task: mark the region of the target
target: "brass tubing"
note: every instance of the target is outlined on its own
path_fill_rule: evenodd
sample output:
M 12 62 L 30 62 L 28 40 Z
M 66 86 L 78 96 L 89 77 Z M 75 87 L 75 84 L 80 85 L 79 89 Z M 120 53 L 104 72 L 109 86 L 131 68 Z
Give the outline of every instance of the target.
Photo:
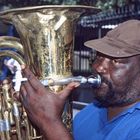
M 2 93 L 1 98 L 1 110 L 2 116 L 1 117 L 3 120 L 3 129 L 2 127 L 3 130 L 2 131 L 4 132 L 4 136 L 2 133 L 2 138 L 3 136 L 3 139 L 5 134 L 5 139 L 8 140 L 10 140 L 10 124 L 9 120 L 10 108 L 10 104 L 8 103 L 9 101 L 8 102 L 9 98 L 8 93 L 9 87 L 8 83 L 5 83 L 2 87 L 2 91 L 1 95 Z
M 20 65 L 21 65 L 25 64 L 24 59 L 21 57 L 22 56 L 17 53 L 9 50 L 1 50 L 0 52 L 0 56 L 7 56 L 12 58 L 18 61 Z
M 10 140 L 11 139 L 10 136 L 10 119 L 9 119 L 11 112 L 11 102 L 10 104 L 11 100 L 9 93 L 10 86 L 8 82 L 8 80 L 4 80 L 3 82 L 2 91 L 3 97 L 1 101 L 2 102 L 3 102 L 2 106 L 3 110 L 3 117 L 5 124 L 5 131 L 4 129 L 6 140 Z
M 5 140 L 5 134 L 3 130 L 0 130 L 0 136 L 1 140 Z M 1 123 L 2 123 L 3 119 L 2 115 L 3 116 L 2 110 L 2 106 L 0 104 L 0 122 L 1 120 L 0 124 Z M 3 125 L 1 124 L 0 125 Z M 2 129 L 2 128 L 1 127 L 1 129 Z
M 5 132 L 6 138 L 6 140 L 11 140 L 10 135 L 10 126 L 9 117 L 9 113 L 10 112 L 6 111 L 4 113 L 4 119 L 6 128 Z
M 31 130 L 30 132 L 30 127 L 32 127 L 30 124 L 29 119 L 28 121 L 27 113 L 26 113 L 24 108 L 21 109 L 23 109 L 22 112 L 23 112 L 22 117 L 23 119 L 22 126 L 25 127 L 26 130 L 25 135 L 26 140 L 32 140 L 32 137 L 31 139 L 32 136 L 31 137 L 32 134 Z
M 20 39 L 19 39 L 15 37 L 5 36 L 1 36 L 0 39 L 0 48 L 6 49 L 4 48 L 8 49 L 6 48 L 11 49 L 12 49 L 16 50 L 23 55 L 24 55 L 24 52 L 22 44 L 20 43 Z
M 17 103 L 15 102 L 13 102 L 13 113 L 15 118 L 16 132 L 18 139 L 18 140 L 22 140 L 21 130 L 21 126 L 20 123 L 21 125 L 20 120 L 19 109 Z

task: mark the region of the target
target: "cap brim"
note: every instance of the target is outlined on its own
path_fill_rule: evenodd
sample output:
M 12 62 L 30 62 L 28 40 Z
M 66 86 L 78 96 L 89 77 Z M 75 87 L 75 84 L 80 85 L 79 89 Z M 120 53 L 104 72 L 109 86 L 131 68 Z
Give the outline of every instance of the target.
M 129 57 L 135 55 L 140 54 L 140 52 L 137 52 L 139 51 L 132 49 L 134 48 L 129 48 L 128 44 L 121 42 L 116 42 L 118 43 L 111 41 L 113 40 L 110 40 L 106 37 L 104 37 L 104 38 L 92 40 L 85 42 L 84 45 L 93 49 L 99 52 L 109 56 L 118 58 L 125 57 Z

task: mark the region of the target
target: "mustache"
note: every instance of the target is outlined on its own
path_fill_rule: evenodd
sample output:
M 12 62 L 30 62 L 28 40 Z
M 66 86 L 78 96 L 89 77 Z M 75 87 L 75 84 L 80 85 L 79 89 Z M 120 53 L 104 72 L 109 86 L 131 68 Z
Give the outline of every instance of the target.
M 92 75 L 100 75 L 101 81 L 101 83 L 105 83 L 106 84 L 111 88 L 112 88 L 112 84 L 110 80 L 109 80 L 105 77 L 97 72 L 97 71 L 93 69 L 92 71 Z

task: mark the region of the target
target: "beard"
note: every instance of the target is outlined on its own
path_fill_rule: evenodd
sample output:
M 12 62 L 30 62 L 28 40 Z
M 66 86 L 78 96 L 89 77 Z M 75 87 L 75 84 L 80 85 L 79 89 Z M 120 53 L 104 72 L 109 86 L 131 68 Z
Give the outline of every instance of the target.
M 94 92 L 95 103 L 97 106 L 104 107 L 116 107 L 128 105 L 134 102 L 140 97 L 139 92 L 138 93 L 135 89 L 134 91 L 135 88 L 130 88 L 132 87 L 132 83 L 129 83 L 127 87 L 122 90 L 115 89 L 110 81 L 105 78 L 106 77 L 101 76 L 102 82 L 103 83 L 106 85 L 107 89 L 101 93 L 100 92 L 100 86 L 99 89 L 94 89 L 93 94 Z

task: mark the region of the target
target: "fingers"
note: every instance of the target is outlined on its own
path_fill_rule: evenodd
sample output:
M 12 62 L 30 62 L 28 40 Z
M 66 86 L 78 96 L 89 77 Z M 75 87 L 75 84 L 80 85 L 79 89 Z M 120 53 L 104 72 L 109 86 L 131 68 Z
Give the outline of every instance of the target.
M 37 79 L 34 75 L 29 69 L 30 68 L 24 68 L 23 71 L 24 75 L 28 78 L 29 83 L 27 82 L 25 83 L 25 87 L 28 92 L 28 93 L 32 94 L 33 93 L 37 93 L 34 91 L 38 91 L 38 89 L 43 89 L 44 87 L 40 81 L 38 80 Z M 60 98 L 65 99 L 69 96 L 72 90 L 80 85 L 81 84 L 77 82 L 73 82 L 69 84 L 63 89 L 63 90 L 59 92 Z M 47 90 L 44 91 L 47 92 Z
M 26 96 L 27 98 L 27 92 L 24 86 L 21 86 L 20 93 L 19 98 L 20 96 L 21 102 L 25 102 L 23 101 L 27 99 Z
M 29 103 L 31 102 L 30 99 L 30 94 L 29 96 L 28 92 L 24 86 L 21 86 L 21 88 L 19 96 L 21 102 L 27 110 L 28 106 L 29 108 Z
M 43 86 L 41 83 L 34 75 L 29 69 L 30 68 L 25 68 L 23 69 L 22 69 L 24 76 L 27 77 L 28 81 L 26 85 L 25 83 L 25 88 L 26 86 L 27 90 L 29 89 L 30 91 L 31 89 L 28 88 L 31 86 L 27 85 L 29 84 L 33 87 L 35 91 L 39 89 L 40 87 L 44 87 Z M 30 83 L 28 83 L 28 82 L 29 82 Z
M 60 92 L 58 93 L 60 93 L 60 97 L 64 99 L 65 99 L 72 93 L 70 92 L 81 84 L 77 82 L 73 82 L 69 84 Z
M 31 87 L 33 86 L 29 83 L 31 82 L 26 81 L 28 82 L 25 82 L 22 86 L 21 90 L 23 91 L 24 95 L 24 97 L 25 95 L 26 97 L 28 92 L 28 96 L 35 96 L 33 95 L 37 93 L 37 91 L 36 93 L 34 87 Z M 26 92 L 25 93 L 25 91 L 26 91 Z

